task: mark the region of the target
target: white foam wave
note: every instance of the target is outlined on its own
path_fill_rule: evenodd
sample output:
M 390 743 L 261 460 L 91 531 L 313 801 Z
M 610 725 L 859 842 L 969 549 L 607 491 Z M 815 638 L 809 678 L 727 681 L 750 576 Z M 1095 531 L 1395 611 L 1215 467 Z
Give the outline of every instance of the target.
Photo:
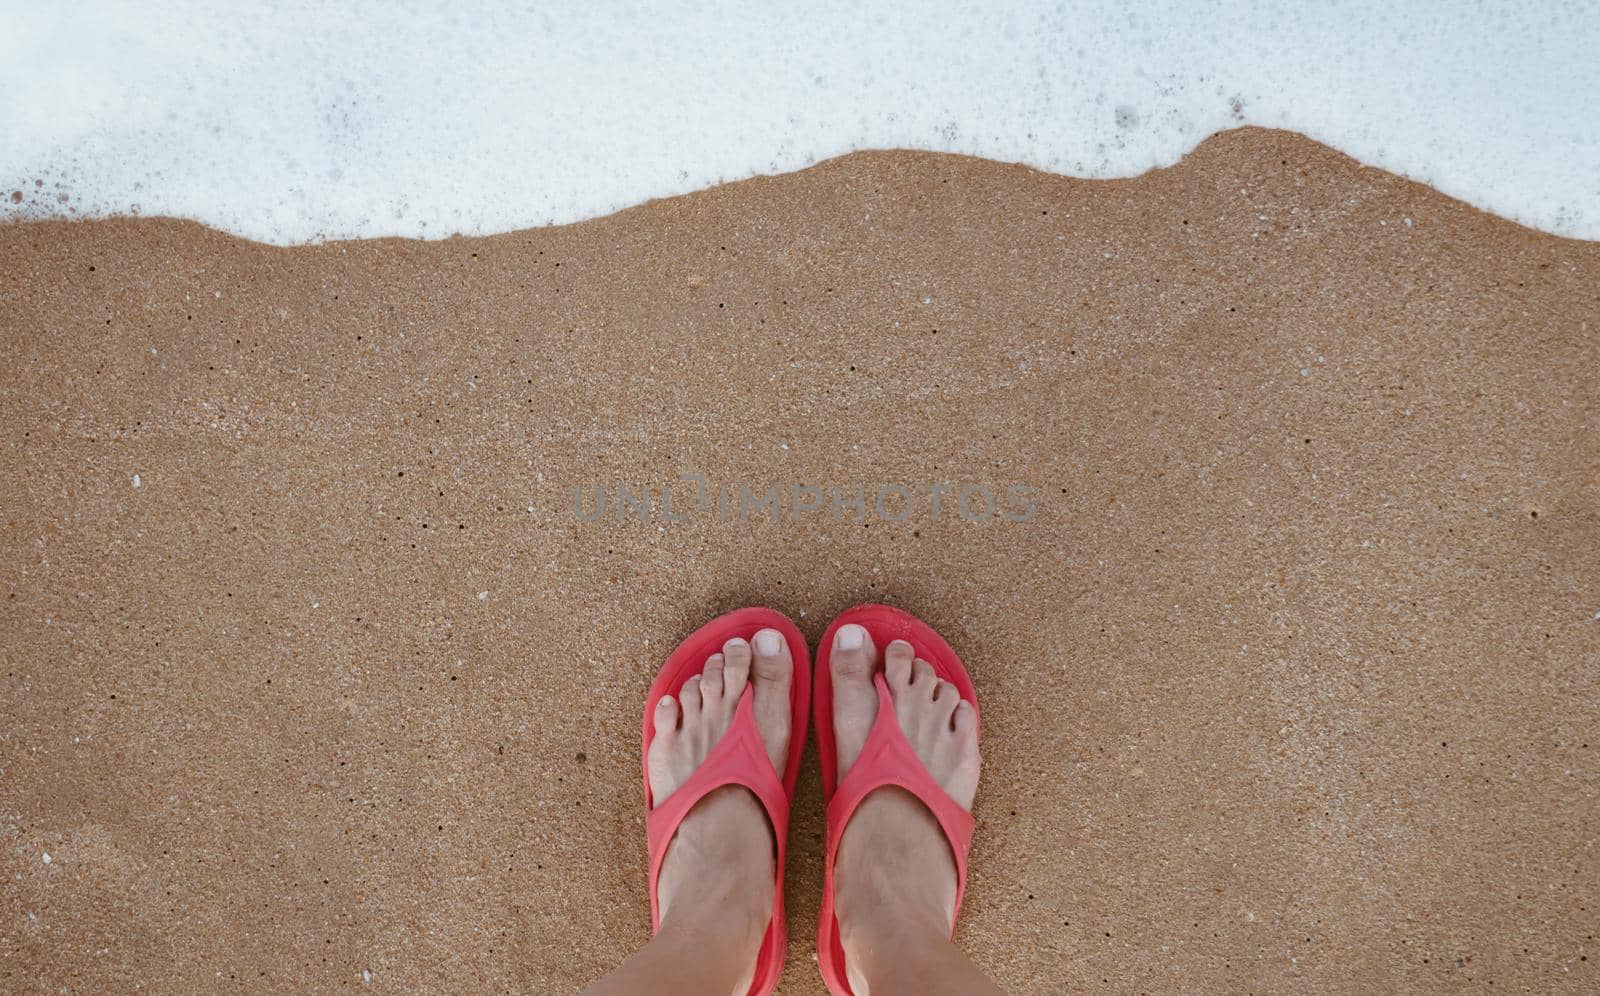
M 1530 226 L 1574 237 L 1600 239 L 1600 5 L 1591 0 L 1264 2 L 996 2 L 648 3 L 473 3 L 466 0 L 252 3 L 206 0 L 56 4 L 0 0 L 0 219 L 133 213 L 190 217 L 250 238 L 281 244 L 350 237 L 471 235 L 589 218 L 646 200 L 762 173 L 786 172 L 853 149 L 902 147 L 967 153 L 1085 177 L 1127 176 L 1174 162 L 1211 132 L 1244 123 L 1292 129 Z

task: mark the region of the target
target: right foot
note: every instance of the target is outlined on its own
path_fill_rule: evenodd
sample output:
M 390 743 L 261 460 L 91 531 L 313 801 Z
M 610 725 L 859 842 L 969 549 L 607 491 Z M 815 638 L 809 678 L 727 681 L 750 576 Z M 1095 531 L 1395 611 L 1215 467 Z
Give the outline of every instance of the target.
M 872 791 L 853 813 L 843 833 L 835 866 L 835 902 L 847 967 L 857 993 L 867 991 L 859 972 L 862 961 L 884 947 L 889 933 L 936 931 L 947 939 L 954 920 L 957 878 L 952 849 L 932 812 L 911 794 L 893 786 Z M 978 784 L 980 764 L 975 710 L 950 682 L 940 680 L 930 663 L 915 657 L 911 644 L 897 640 L 882 650 L 885 677 L 900 728 L 933 780 L 960 806 L 969 810 Z M 830 657 L 836 746 L 841 780 L 860 754 L 880 708 L 873 678 L 880 654 L 865 628 L 850 623 L 836 631 Z

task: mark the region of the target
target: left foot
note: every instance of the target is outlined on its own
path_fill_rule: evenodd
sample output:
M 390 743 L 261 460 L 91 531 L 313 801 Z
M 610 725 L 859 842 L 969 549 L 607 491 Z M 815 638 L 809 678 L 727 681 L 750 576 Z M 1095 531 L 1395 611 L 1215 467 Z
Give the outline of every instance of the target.
M 707 794 L 688 812 L 670 843 L 657 882 L 662 931 L 672 928 L 703 939 L 707 959 L 724 958 L 741 968 L 742 980 L 730 991 L 745 993 L 753 976 L 756 956 L 772 914 L 775 868 L 772 828 L 760 803 L 749 789 L 729 785 Z M 775 771 L 783 772 L 789 749 L 793 661 L 782 634 L 763 628 L 750 642 L 735 638 L 708 659 L 702 674 L 687 681 L 677 697 L 662 697 L 652 717 L 655 733 L 646 756 L 652 798 L 658 806 L 691 777 L 732 723 L 739 701 L 748 686 L 752 688 L 754 718 Z

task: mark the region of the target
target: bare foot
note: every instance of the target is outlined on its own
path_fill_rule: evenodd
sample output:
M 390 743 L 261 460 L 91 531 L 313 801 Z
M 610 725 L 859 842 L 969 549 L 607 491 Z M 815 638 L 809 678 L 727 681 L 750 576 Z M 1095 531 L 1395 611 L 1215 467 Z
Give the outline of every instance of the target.
M 947 938 L 953 922 L 956 893 L 956 868 L 950 846 L 931 811 L 908 792 L 892 786 L 869 793 L 852 815 L 841 838 L 835 869 L 835 903 L 852 989 L 861 994 L 868 990 L 860 968 L 875 952 L 901 946 L 889 943 L 888 933 L 933 932 Z M 978 784 L 980 766 L 975 711 L 950 682 L 940 681 L 930 663 L 916 658 L 909 643 L 897 640 L 883 650 L 884 671 L 900 727 L 931 776 L 956 803 L 969 810 Z M 852 623 L 837 630 L 830 658 L 836 743 L 841 780 L 861 752 L 880 707 L 873 679 L 879 653 L 865 629 Z
M 743 994 L 750 984 L 760 943 L 771 917 L 774 888 L 774 846 L 770 823 L 755 796 L 746 789 L 730 785 L 707 794 L 685 816 L 666 852 L 658 882 L 658 900 L 663 931 L 671 924 L 690 935 L 711 938 L 723 951 L 707 953 L 707 958 L 725 956 L 743 967 L 743 978 L 731 991 Z M 734 638 L 708 660 L 703 673 L 685 683 L 678 698 L 662 697 L 653 715 L 654 735 L 647 754 L 647 770 L 653 800 L 657 806 L 690 778 L 732 723 L 736 707 L 747 686 L 753 686 L 755 720 L 775 770 L 783 772 L 789 749 L 793 660 L 781 633 L 763 628 L 750 643 Z

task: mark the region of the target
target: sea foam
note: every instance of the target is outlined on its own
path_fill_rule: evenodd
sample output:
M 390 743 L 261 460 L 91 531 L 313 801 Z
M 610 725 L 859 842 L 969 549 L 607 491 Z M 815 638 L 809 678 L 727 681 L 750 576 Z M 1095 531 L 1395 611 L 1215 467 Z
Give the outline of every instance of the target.
M 1600 10 L 1594 0 L 1281 2 L 845 3 L 491 3 L 452 2 L 239 3 L 204 0 L 54 4 L 0 0 L 0 219 L 138 214 L 189 217 L 249 238 L 280 244 L 355 237 L 478 234 L 581 220 L 641 202 L 758 174 L 790 171 L 852 150 L 897 147 L 965 153 L 1083 177 L 1127 176 L 1173 163 L 1213 131 L 1248 123 L 1289 129 L 1527 225 L 1582 239 L 1600 239 Z

